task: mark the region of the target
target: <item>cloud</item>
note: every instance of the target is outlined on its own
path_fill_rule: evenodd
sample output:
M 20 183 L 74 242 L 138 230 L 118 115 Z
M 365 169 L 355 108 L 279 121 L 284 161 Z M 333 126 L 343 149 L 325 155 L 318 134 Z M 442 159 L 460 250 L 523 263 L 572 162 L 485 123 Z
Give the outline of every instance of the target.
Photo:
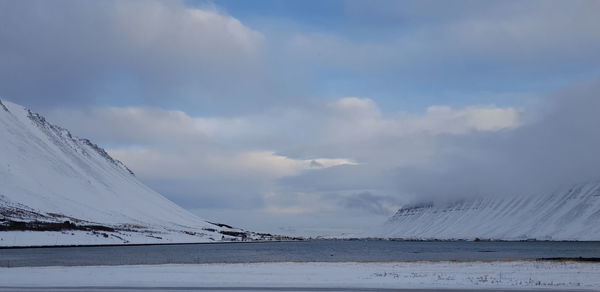
M 340 203 L 343 207 L 364 210 L 370 213 L 381 215 L 388 215 L 393 212 L 397 211 L 398 200 L 393 197 L 380 196 L 374 195 L 369 192 L 362 192 L 351 195 L 342 198 Z
M 455 109 L 449 106 L 429 106 L 424 115 L 419 115 L 402 113 L 396 117 L 388 118 L 383 117 L 379 109 L 373 100 L 365 98 L 348 97 L 339 100 L 331 105 L 335 113 L 334 119 L 338 119 L 345 123 L 354 123 L 355 125 L 346 127 L 353 128 L 362 123 L 366 127 L 380 128 L 384 131 L 393 132 L 397 135 L 407 135 L 413 133 L 448 134 L 460 134 L 475 131 L 493 131 L 514 128 L 519 125 L 519 111 L 514 108 L 502 108 L 495 106 L 477 106 Z M 373 129 L 369 128 L 367 132 L 373 133 Z
M 375 101 L 367 98 L 345 97 L 332 102 L 312 103 L 303 106 L 267 109 L 261 114 L 220 117 L 193 116 L 184 112 L 145 107 L 95 107 L 87 110 L 59 109 L 50 112 L 49 118 L 104 145 L 112 145 L 109 152 L 125 162 L 147 183 L 188 208 L 226 208 L 251 211 L 255 216 L 305 216 L 325 213 L 350 215 L 351 211 L 374 214 L 380 219 L 402 204 L 426 200 L 454 200 L 483 195 L 498 196 L 509 194 L 529 195 L 588 180 L 597 179 L 600 172 L 600 138 L 597 134 L 600 81 L 566 89 L 544 99 L 548 101 L 543 107 L 520 109 L 488 105 L 457 108 L 439 105 L 430 107 L 420 114 L 402 112 L 383 113 Z
M 450 133 L 459 134 L 474 131 L 492 131 L 515 128 L 520 124 L 519 118 L 520 118 L 518 110 L 511 108 L 500 108 L 491 106 L 485 107 L 468 107 L 462 110 L 457 111 L 447 106 L 432 106 L 427 109 L 427 116 L 423 118 L 414 119 L 414 124 L 415 131 L 421 131 L 440 134 L 443 133 Z
M 148 107 L 88 107 L 75 109 L 63 108 L 49 111 L 48 115 L 66 125 L 70 125 L 70 129 L 76 132 L 85 133 L 90 133 L 95 140 L 104 142 L 115 147 L 123 147 L 139 145 L 171 143 L 171 145 L 181 143 L 211 143 L 217 140 L 224 142 L 235 139 L 250 130 L 249 122 L 242 118 L 212 117 L 193 117 L 182 111 L 174 110 L 166 110 Z
M 395 189 L 395 169 L 400 166 L 421 165 L 433 157 L 443 146 L 439 137 L 508 130 L 519 126 L 521 112 L 517 109 L 492 106 L 475 106 L 458 109 L 446 106 L 432 107 L 422 114 L 395 113 L 388 115 L 382 113 L 375 101 L 367 98 L 345 97 L 333 102 L 312 103 L 301 106 L 269 109 L 262 114 L 221 117 L 193 116 L 182 111 L 145 107 L 92 107 L 85 109 L 55 109 L 49 112 L 50 119 L 71 129 L 77 134 L 108 146 L 110 154 L 123 161 L 146 183 L 188 208 L 225 208 L 261 210 L 275 216 L 309 214 L 354 209 L 383 216 L 402 200 L 391 199 L 399 196 Z M 373 203 L 366 204 L 370 197 Z
M 440 135 L 450 135 L 465 134 L 482 131 L 496 131 L 514 128 L 518 126 L 520 122 L 519 110 L 514 108 L 501 108 L 494 106 L 478 106 L 456 109 L 446 106 L 432 106 L 423 114 L 412 114 L 400 112 L 395 114 L 383 115 L 371 99 L 343 98 L 334 103 L 330 104 L 331 111 L 320 124 L 320 130 L 317 134 L 317 142 L 304 146 L 324 153 L 340 153 L 345 157 L 354 157 L 358 162 L 365 161 L 381 165 L 408 165 L 425 161 L 443 145 L 437 141 Z
M 396 110 L 408 105 L 419 108 L 435 104 L 462 106 L 469 104 L 523 104 L 522 96 L 543 90 L 547 91 L 573 81 L 598 75 L 600 36 L 593 28 L 598 26 L 596 1 L 492 1 L 484 5 L 471 1 L 459 1 L 451 5 L 427 1 L 376 1 L 370 5 L 353 1 L 341 1 L 343 16 L 337 29 L 288 25 L 276 21 L 271 25 L 259 25 L 260 31 L 210 5 L 194 6 L 183 0 L 118 1 L 114 0 L 81 2 L 72 0 L 34 1 L 3 1 L 0 5 L 0 95 L 19 103 L 35 107 L 77 107 L 82 105 L 149 106 L 183 110 L 197 114 L 237 115 L 260 111 L 272 105 L 295 106 L 309 100 L 320 100 L 323 96 L 370 95 L 392 98 Z
M 525 93 L 556 90 L 573 82 L 579 82 L 595 78 L 598 74 L 600 42 L 600 33 L 593 28 L 600 25 L 597 14 L 600 9 L 598 1 L 487 1 L 483 4 L 472 1 L 460 1 L 449 4 L 436 1 L 375 1 L 367 5 L 360 1 L 345 1 L 346 25 L 335 31 L 298 31 L 281 41 L 286 63 L 305 75 L 314 77 L 311 81 L 325 91 L 346 92 L 365 94 L 383 91 L 391 96 L 400 92 L 421 95 L 421 98 L 404 97 L 422 105 L 434 104 L 442 95 L 448 100 L 464 100 L 467 94 L 473 96 L 473 103 L 482 102 L 485 91 Z M 516 98 L 507 104 L 514 104 L 523 100 Z M 496 103 L 506 100 L 497 98 Z
M 600 181 L 600 135 L 596 128 L 600 123 L 598 112 L 600 108 L 600 80 L 584 84 L 574 85 L 545 98 L 549 103 L 525 110 L 506 111 L 498 109 L 489 112 L 484 106 L 478 114 L 468 114 L 484 126 L 473 126 L 462 117 L 469 109 L 456 110 L 443 116 L 456 118 L 438 123 L 439 117 L 430 111 L 422 116 L 401 119 L 410 123 L 389 123 L 391 119 L 383 117 L 388 131 L 367 130 L 370 139 L 358 139 L 356 144 L 334 144 L 341 148 L 350 147 L 355 154 L 359 148 L 366 146 L 368 155 L 363 155 L 359 165 L 337 167 L 307 172 L 278 180 L 281 193 L 319 194 L 321 198 L 343 209 L 351 209 L 376 214 L 390 214 L 391 210 L 405 204 L 433 201 L 449 202 L 477 197 L 497 197 L 517 195 L 525 197 L 538 194 L 549 194 L 569 188 L 575 184 Z M 487 119 L 479 119 L 479 113 L 496 122 L 495 113 L 505 113 L 503 127 L 497 128 Z M 424 118 L 428 125 L 440 125 L 436 130 L 420 126 Z M 357 129 L 356 135 L 361 135 L 361 128 L 349 123 L 348 128 Z M 394 131 L 399 124 L 414 130 Z M 513 114 L 519 115 L 518 122 L 513 123 Z M 462 130 L 457 130 L 456 125 L 463 125 Z
M 597 92 L 600 87 L 600 82 L 596 81 L 588 84 L 574 86 L 549 97 L 552 102 L 530 114 L 533 118 L 528 122 L 512 130 L 493 134 L 481 133 L 470 135 L 460 138 L 454 137 L 443 140 L 448 151 L 438 153 L 432 160 L 430 164 L 410 167 L 401 167 L 397 169 L 397 183 L 399 192 L 414 195 L 416 200 L 445 198 L 454 199 L 464 197 L 487 195 L 491 196 L 516 195 L 526 196 L 531 194 L 548 193 L 579 183 L 598 180 L 600 176 L 600 136 L 596 129 L 600 121 L 598 113 L 600 102 Z
M 188 7 L 183 1 L 80 1 L 59 0 L 55 1 L 3 1 L 0 5 L 0 17 L 2 24 L 0 31 L 0 93 L 22 104 L 39 106 L 50 105 L 70 106 L 95 103 L 126 104 L 138 103 L 171 105 L 192 104 L 195 99 L 207 98 L 217 94 L 223 98 L 235 92 L 229 85 L 233 82 L 241 84 L 248 82 L 259 82 L 256 78 L 263 48 L 264 38 L 262 34 L 247 27 L 234 18 L 209 7 L 199 8 Z
M 399 49 L 398 54 L 411 53 L 402 60 L 411 61 L 416 54 L 419 61 L 424 61 L 432 54 L 437 55 L 472 58 L 486 58 L 493 62 L 500 59 L 527 62 L 526 58 L 537 63 L 542 58 L 549 62 L 548 56 L 559 56 L 585 59 L 595 52 L 600 45 L 600 32 L 588 29 L 600 25 L 596 14 L 600 9 L 600 4 L 594 0 L 570 1 L 488 1 L 484 4 L 473 1 L 459 1 L 451 4 L 434 1 L 375 1 L 367 5 L 359 1 L 346 1 L 347 13 L 365 25 L 375 24 L 378 28 L 384 25 L 389 27 L 389 44 L 394 44 L 388 53 L 393 53 L 392 48 Z M 376 55 L 371 57 L 384 61 L 390 56 L 383 57 Z M 347 51 L 360 46 L 345 46 Z

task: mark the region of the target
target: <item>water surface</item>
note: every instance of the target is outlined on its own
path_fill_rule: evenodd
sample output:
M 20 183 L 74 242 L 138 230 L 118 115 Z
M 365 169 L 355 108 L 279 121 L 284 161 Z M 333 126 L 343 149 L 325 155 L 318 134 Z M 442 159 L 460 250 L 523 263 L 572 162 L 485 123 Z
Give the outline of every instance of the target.
M 142 264 L 205 263 L 234 263 L 296 261 L 300 262 L 319 261 L 334 262 L 357 261 L 361 262 L 378 261 L 452 260 L 505 260 L 568 257 L 600 258 L 600 242 L 426 242 L 370 240 L 333 240 L 329 241 L 313 241 L 245 243 L 161 245 L 41 248 L 0 249 L 0 267 L 35 266 L 123 265 Z

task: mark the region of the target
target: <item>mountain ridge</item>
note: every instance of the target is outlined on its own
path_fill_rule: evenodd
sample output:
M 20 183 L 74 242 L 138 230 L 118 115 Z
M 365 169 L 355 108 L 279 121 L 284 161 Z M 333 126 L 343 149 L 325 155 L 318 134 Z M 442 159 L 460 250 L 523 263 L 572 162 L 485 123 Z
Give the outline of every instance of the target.
M 574 240 L 591 241 L 600 240 L 600 182 L 583 183 L 548 194 L 529 196 L 510 196 L 495 198 L 480 198 L 443 203 L 426 202 L 420 204 L 408 205 L 398 210 L 384 225 L 378 232 L 385 237 L 390 237 L 412 239 L 461 239 L 472 240 L 476 238 L 498 240 Z
M 0 144 L 0 246 L 50 245 L 165 243 L 204 242 L 227 240 L 276 239 L 273 235 L 250 232 L 224 224 L 209 222 L 192 214 L 141 183 L 126 165 L 110 156 L 104 149 L 87 139 L 74 136 L 66 129 L 48 122 L 43 116 L 14 103 L 0 100 L 0 131 L 3 135 Z

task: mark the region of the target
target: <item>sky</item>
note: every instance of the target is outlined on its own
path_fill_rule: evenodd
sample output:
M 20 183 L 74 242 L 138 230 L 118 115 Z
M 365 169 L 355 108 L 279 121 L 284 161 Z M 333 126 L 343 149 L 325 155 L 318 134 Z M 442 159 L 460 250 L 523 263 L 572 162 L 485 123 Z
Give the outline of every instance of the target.
M 142 181 L 185 208 L 204 218 L 258 231 L 298 235 L 359 234 L 381 224 L 403 205 L 428 200 L 456 200 L 476 196 L 528 195 L 549 192 L 563 186 L 600 179 L 600 29 L 600 2 L 592 0 L 487 1 L 279 0 L 165 1 L 153 0 L 22 1 L 0 0 L 0 97 L 36 110 L 81 137 L 89 138 L 130 167 Z

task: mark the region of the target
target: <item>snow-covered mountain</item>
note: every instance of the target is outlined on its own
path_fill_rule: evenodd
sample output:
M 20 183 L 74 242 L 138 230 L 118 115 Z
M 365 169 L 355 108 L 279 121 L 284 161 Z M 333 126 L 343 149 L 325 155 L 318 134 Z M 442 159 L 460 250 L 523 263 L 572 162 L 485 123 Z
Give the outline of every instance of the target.
M 260 238 L 269 236 L 243 231 L 224 224 L 210 223 L 190 213 L 141 183 L 123 163 L 112 158 L 104 150 L 88 140 L 71 135 L 68 130 L 51 124 L 44 117 L 20 106 L 6 101 L 0 101 L 0 246 L 21 245 L 87 244 L 170 242 L 195 242 L 219 240 L 238 240 L 242 238 Z
M 524 240 L 528 239 L 547 240 L 600 240 L 600 182 L 582 184 L 547 195 L 529 196 L 518 196 L 469 200 L 446 204 L 426 203 L 403 207 L 384 225 L 383 230 L 379 232 L 378 236 L 398 238 L 417 239 L 475 239 Z

